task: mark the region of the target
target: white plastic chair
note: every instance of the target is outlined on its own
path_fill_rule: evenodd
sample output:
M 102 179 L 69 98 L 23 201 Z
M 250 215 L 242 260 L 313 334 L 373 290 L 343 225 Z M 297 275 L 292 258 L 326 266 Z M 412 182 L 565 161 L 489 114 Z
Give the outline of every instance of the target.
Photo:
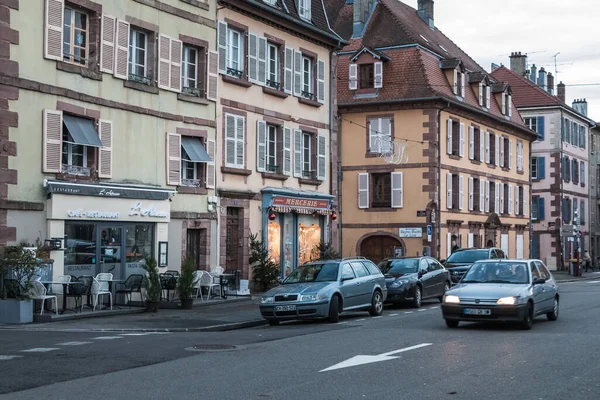
M 59 295 L 63 295 L 64 293 L 64 288 L 62 284 L 52 284 L 51 287 L 51 293 L 58 296 Z M 69 275 L 61 275 L 63 276 L 59 276 L 55 279 L 52 281 L 59 282 L 70 283 L 71 281 L 71 276 Z
M 214 282 L 214 278 L 213 277 L 210 273 L 206 271 L 202 271 L 202 274 L 200 278 L 200 287 L 208 287 L 208 290 L 207 299 L 210 299 L 210 294 L 212 293 L 212 289 L 215 287 L 219 287 L 220 289 L 220 284 Z
M 96 280 L 101 281 L 109 281 L 113 280 L 113 274 L 111 273 L 100 273 L 96 275 Z
M 194 283 L 193 288 L 196 289 L 196 294 L 195 298 L 198 298 L 198 295 L 201 294 L 201 284 L 200 279 L 203 273 L 203 271 L 196 270 L 195 272 L 194 270 Z M 203 300 L 203 299 L 201 295 L 201 300 Z
M 105 281 L 101 282 L 94 277 L 91 290 L 91 294 L 93 299 L 93 310 L 95 311 L 100 296 L 107 295 L 109 296 L 110 306 L 111 311 L 113 308 L 112 293 L 109 291 L 108 282 Z
M 224 273 L 224 268 L 220 266 L 215 266 L 211 271 L 212 274 L 215 275 L 220 275 Z
M 29 293 L 31 298 L 34 300 L 41 300 L 41 308 L 40 315 L 43 315 L 45 300 L 49 300 L 54 299 L 55 303 L 55 312 L 58 316 L 58 305 L 57 296 L 51 295 L 47 295 L 47 290 L 45 286 L 41 282 L 37 281 L 32 281 L 32 286 Z

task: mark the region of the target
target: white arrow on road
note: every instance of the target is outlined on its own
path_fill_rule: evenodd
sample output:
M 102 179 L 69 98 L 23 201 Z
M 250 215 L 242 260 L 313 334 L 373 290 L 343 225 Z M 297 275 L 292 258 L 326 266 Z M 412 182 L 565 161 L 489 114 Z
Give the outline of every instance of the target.
M 323 372 L 345 368 L 357 366 L 372 363 L 396 359 L 399 358 L 392 355 L 412 350 L 425 347 L 433 345 L 431 343 L 424 343 L 416 345 L 393 351 L 373 356 L 369 355 L 358 355 L 320 371 L 318 372 Z

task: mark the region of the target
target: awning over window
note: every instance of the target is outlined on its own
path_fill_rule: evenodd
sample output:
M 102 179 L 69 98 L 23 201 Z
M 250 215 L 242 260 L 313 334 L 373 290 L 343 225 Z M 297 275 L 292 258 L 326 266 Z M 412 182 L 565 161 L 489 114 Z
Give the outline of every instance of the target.
M 210 162 L 212 161 L 209 156 L 199 139 L 194 137 L 190 137 L 182 136 L 181 141 L 182 146 L 189 159 L 185 158 L 187 161 L 196 162 Z
M 64 114 L 63 119 L 65 125 L 75 143 L 82 145 L 96 147 L 104 147 L 100 139 L 97 131 L 92 121 L 88 119 L 75 117 L 75 116 Z

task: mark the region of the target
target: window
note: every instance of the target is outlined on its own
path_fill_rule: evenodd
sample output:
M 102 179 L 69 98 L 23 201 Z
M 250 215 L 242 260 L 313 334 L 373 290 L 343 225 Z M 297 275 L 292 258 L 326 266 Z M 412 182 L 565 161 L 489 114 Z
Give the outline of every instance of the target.
M 451 118 L 448 122 L 447 142 L 448 150 L 448 154 L 456 156 L 460 156 L 465 154 L 461 154 L 461 145 L 464 153 L 464 124 L 461 125 L 459 121 L 451 120 Z
M 314 98 L 313 85 L 313 61 L 310 57 L 303 56 L 302 61 L 303 65 L 302 74 L 302 97 L 310 99 Z
M 147 84 L 151 83 L 148 74 L 147 50 L 148 44 L 148 37 L 146 33 L 139 30 L 131 29 L 130 32 L 129 55 L 129 80 L 139 81 Z
M 303 133 L 302 142 L 302 166 L 303 170 L 301 175 L 306 178 L 313 178 L 312 163 L 312 134 L 308 133 Z
M 580 202 L 580 221 L 582 225 L 585 225 L 586 218 L 585 215 L 585 203 L 583 199 L 581 199 Z
M 298 3 L 299 15 L 302 19 L 309 20 L 311 19 L 311 0 L 298 0 Z
M 478 211 L 483 211 L 482 207 L 483 201 L 481 194 L 481 187 L 482 183 L 481 179 L 475 178 L 473 180 L 473 210 Z
M 227 167 L 238 168 L 245 168 L 245 117 L 232 114 L 225 114 L 225 164 Z
M 391 174 L 387 173 L 385 174 L 372 174 L 372 201 L 371 208 L 391 208 Z
M 511 168 L 511 155 L 512 157 L 511 149 L 511 145 L 512 141 L 511 140 L 507 138 L 503 138 L 502 143 L 502 148 L 503 152 L 502 157 L 503 164 L 501 165 L 505 168 Z
M 532 196 L 531 213 L 531 219 L 535 221 L 536 220 L 538 220 L 538 214 L 539 208 L 538 203 L 540 198 L 538 197 L 540 196 Z
M 496 200 L 497 199 L 497 195 L 496 190 L 497 186 L 496 182 L 490 181 L 489 182 L 490 189 L 489 202 L 489 212 L 497 213 L 498 212 L 497 205 L 498 204 Z
M 62 152 L 61 156 L 62 172 L 73 175 L 89 176 L 91 164 L 94 162 L 95 154 L 94 148 L 99 148 L 103 147 L 95 124 L 93 120 L 63 113 L 62 126 Z
M 453 210 L 463 210 L 463 179 L 464 177 L 457 174 L 448 173 L 446 185 L 447 185 L 447 208 Z
M 391 151 L 392 131 L 392 120 L 388 117 L 383 118 L 378 118 L 370 119 L 368 123 L 369 125 L 369 153 L 378 153 Z
M 205 266 L 206 262 L 205 258 L 207 253 L 206 244 L 207 246 L 207 238 L 206 229 L 187 229 L 186 236 L 186 258 L 193 260 L 195 266 L 199 267 L 201 266 Z
M 194 162 L 184 148 L 182 148 L 182 154 L 181 152 L 182 162 L 182 173 L 181 182 L 182 186 L 197 187 L 202 187 L 205 185 L 204 178 L 204 163 L 200 162 Z
M 66 127 L 66 126 L 63 127 L 62 146 L 62 171 L 74 175 L 90 176 L 90 171 L 87 167 L 87 146 L 76 143 Z
M 228 29 L 227 32 L 228 36 L 227 45 L 227 59 L 228 63 L 227 68 L 227 73 L 242 79 L 244 67 L 244 44 L 243 35 L 239 31 L 232 29 Z
M 274 125 L 267 125 L 267 132 L 266 155 L 266 171 L 275 173 L 279 172 L 278 168 L 277 159 L 278 133 L 278 127 Z
M 268 43 L 267 52 L 267 79 L 266 84 L 274 89 L 279 90 L 281 82 L 280 81 L 280 74 L 279 70 L 280 66 L 280 61 L 279 48 L 276 44 Z
M 531 160 L 531 178 L 534 179 L 538 179 L 538 157 L 532 157 Z
M 523 142 L 518 140 L 517 145 L 517 171 L 521 173 L 524 169 L 523 160 Z
M 73 9 L 69 7 L 64 7 L 64 14 L 63 39 L 63 60 L 66 62 L 83 65 L 86 65 L 88 54 L 88 15 L 81 11 Z
M 572 180 L 574 184 L 578 184 L 579 182 L 579 162 L 575 159 L 573 159 L 572 162 Z
M 488 132 L 487 134 L 486 153 L 487 163 L 490 164 L 494 165 L 498 163 L 498 161 L 496 158 L 496 137 L 494 133 Z M 487 157 L 487 153 L 489 153 L 489 157 Z
M 524 122 L 527 127 L 532 130 L 536 132 L 537 132 L 537 118 L 535 117 L 527 117 L 529 118 L 524 118 Z
M 188 45 L 183 45 L 182 62 L 182 91 L 183 93 L 195 96 L 200 96 L 204 97 L 202 78 L 204 71 L 201 71 L 199 62 L 200 54 L 203 54 L 202 49 Z
M 374 88 L 374 64 L 365 64 L 360 66 L 360 88 L 363 89 L 370 88 Z

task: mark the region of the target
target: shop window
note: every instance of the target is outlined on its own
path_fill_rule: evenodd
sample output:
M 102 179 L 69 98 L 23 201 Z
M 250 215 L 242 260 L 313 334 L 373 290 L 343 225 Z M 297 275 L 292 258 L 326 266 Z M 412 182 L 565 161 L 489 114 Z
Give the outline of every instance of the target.
M 93 267 L 96 263 L 96 230 L 97 226 L 94 224 L 83 224 L 66 222 L 65 225 L 65 232 L 66 240 L 64 256 L 65 273 L 75 275 L 87 275 L 95 273 Z M 74 273 L 78 270 L 85 273 L 80 274 Z M 68 268 L 68 266 L 80 266 L 78 267 Z
M 273 263 L 278 264 L 280 263 L 281 239 L 281 227 L 278 221 L 270 221 L 268 225 L 268 238 L 267 236 L 268 244 L 269 258 Z
M 144 260 L 146 256 L 149 256 L 153 254 L 153 228 L 154 224 L 128 224 L 126 227 L 126 263 L 139 262 Z
M 312 260 L 314 251 L 317 249 L 322 237 L 320 224 L 318 219 L 317 219 L 311 215 L 300 215 L 298 218 L 298 235 L 299 257 L 299 265 L 302 265 Z
M 282 250 L 283 250 L 281 267 L 284 278 L 290 275 L 295 265 L 293 258 L 294 254 L 293 248 L 294 228 L 294 215 L 290 213 L 285 213 L 287 214 L 283 214 L 283 237 L 282 235 L 283 245 Z

